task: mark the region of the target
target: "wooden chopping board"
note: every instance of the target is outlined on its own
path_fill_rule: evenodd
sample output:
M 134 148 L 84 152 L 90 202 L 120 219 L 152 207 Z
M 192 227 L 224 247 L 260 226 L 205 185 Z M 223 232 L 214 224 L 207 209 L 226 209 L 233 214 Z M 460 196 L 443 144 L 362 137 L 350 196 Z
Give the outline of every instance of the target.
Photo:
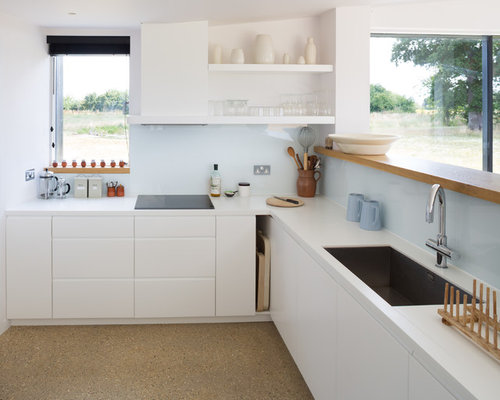
M 305 204 L 304 203 L 304 202 L 298 198 L 288 197 L 283 196 L 283 198 L 286 198 L 298 201 L 300 203 L 296 204 L 295 204 L 277 199 L 273 197 L 267 198 L 266 200 L 266 204 L 277 207 L 299 207 Z

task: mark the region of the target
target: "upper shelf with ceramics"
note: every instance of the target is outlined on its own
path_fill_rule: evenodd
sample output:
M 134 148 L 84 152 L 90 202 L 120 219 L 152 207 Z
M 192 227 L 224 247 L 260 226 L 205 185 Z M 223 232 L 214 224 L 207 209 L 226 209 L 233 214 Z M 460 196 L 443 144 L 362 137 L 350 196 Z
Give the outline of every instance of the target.
M 333 46 L 328 31 L 329 21 L 312 17 L 286 21 L 274 21 L 209 27 L 207 21 L 167 24 L 143 24 L 141 28 L 141 114 L 129 116 L 129 123 L 146 125 L 187 124 L 199 125 L 214 124 L 282 124 L 293 125 L 316 124 L 334 124 L 333 107 L 334 85 Z

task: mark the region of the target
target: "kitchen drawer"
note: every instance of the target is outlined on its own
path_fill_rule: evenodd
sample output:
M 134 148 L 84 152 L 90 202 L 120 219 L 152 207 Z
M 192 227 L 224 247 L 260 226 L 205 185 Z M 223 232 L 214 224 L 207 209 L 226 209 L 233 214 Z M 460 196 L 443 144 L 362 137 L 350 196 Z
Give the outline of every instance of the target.
M 53 318 L 132 318 L 134 315 L 134 282 L 132 279 L 114 280 L 105 280 L 90 279 L 86 280 L 55 280 L 53 284 Z
M 53 274 L 54 278 L 134 278 L 134 239 L 53 239 Z
M 135 244 L 135 276 L 144 278 L 153 277 L 215 277 L 215 238 L 176 238 L 174 239 L 136 239 Z
M 134 223 L 133 217 L 65 217 L 53 217 L 53 238 L 103 238 L 112 237 L 121 238 L 125 237 L 132 238 L 134 231 L 133 229 Z
M 211 216 L 181 216 L 177 217 L 135 217 L 135 238 L 150 238 L 161 237 L 165 238 L 176 237 L 215 237 L 215 217 Z
M 202 317 L 215 316 L 215 279 L 211 278 L 203 279 L 138 279 L 135 283 L 135 316 L 138 318 L 183 317 Z

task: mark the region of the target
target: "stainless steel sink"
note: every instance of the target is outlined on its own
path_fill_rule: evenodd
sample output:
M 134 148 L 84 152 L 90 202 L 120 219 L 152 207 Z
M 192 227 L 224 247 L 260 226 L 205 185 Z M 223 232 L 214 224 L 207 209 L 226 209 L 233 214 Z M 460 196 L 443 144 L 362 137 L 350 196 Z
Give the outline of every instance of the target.
M 391 247 L 357 247 L 325 248 L 327 251 L 392 306 L 421 305 L 442 304 L 444 299 L 444 289 L 447 282 L 452 284 L 421 265 L 415 262 Z M 470 300 L 470 293 L 465 292 Z

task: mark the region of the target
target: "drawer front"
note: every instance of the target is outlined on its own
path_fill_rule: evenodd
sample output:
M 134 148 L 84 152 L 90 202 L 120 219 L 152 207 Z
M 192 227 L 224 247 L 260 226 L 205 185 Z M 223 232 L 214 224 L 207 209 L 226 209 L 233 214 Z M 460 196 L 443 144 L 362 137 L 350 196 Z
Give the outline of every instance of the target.
M 133 217 L 88 217 L 84 216 L 80 217 L 70 217 L 53 217 L 53 238 L 105 238 L 109 237 L 124 238 L 124 237 L 133 238 L 134 229 L 133 231 L 134 222 Z
M 134 239 L 53 239 L 53 274 L 54 278 L 133 278 L 134 274 Z
M 135 244 L 135 276 L 140 278 L 157 277 L 161 278 L 178 277 L 215 277 L 215 239 L 211 238 L 184 238 L 182 239 L 136 239 Z
M 135 285 L 135 318 L 187 317 L 204 317 L 215 316 L 215 279 L 211 278 L 204 279 L 144 279 L 136 280 Z
M 53 318 L 132 318 L 134 315 L 134 282 L 131 280 L 55 280 L 53 284 Z
M 176 237 L 215 237 L 215 217 L 211 216 L 184 216 L 180 217 L 135 217 L 135 238 L 150 238 L 161 237 L 165 238 Z

